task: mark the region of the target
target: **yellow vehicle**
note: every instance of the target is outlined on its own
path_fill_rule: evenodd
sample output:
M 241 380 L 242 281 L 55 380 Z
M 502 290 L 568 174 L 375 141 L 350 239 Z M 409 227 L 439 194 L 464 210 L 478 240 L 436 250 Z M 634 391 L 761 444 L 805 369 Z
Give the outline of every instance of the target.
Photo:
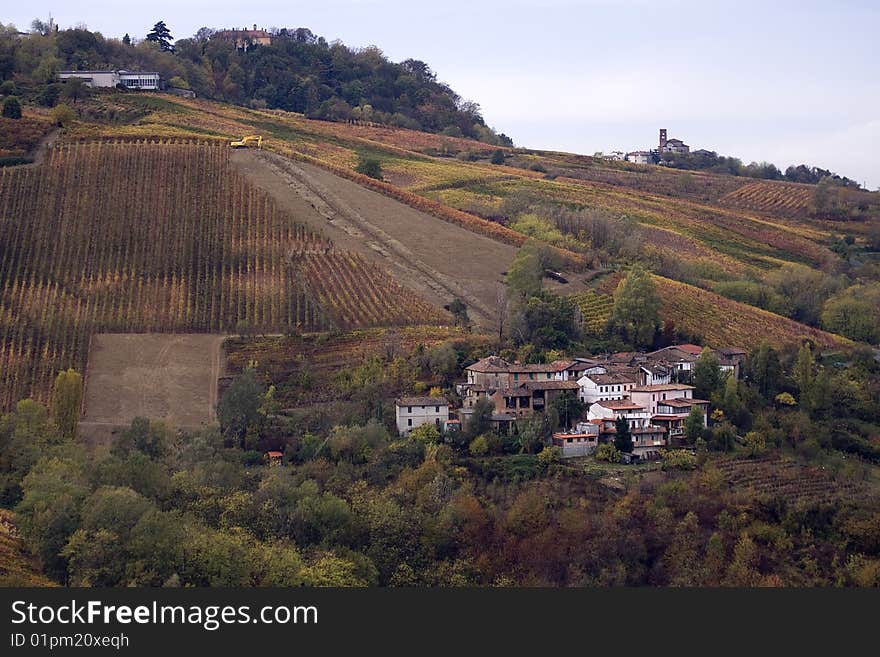
M 257 148 L 261 149 L 262 143 L 262 135 L 252 135 L 250 136 L 244 136 L 241 140 L 235 141 L 230 142 L 229 146 L 232 148 L 243 148 L 247 146 L 251 142 L 256 142 Z

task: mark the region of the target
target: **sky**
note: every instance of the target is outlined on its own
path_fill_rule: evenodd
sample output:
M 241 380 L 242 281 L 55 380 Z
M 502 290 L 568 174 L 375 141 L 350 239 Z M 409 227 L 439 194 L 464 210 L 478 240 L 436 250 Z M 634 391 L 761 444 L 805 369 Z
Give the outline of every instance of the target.
M 110 37 L 143 37 L 157 20 L 164 20 L 175 38 L 191 37 L 199 27 L 307 27 L 330 42 L 338 38 L 351 47 L 378 46 L 393 62 L 413 58 L 424 61 L 462 97 L 480 103 L 486 123 L 512 137 L 517 146 L 585 153 L 647 149 L 657 145 L 659 127 L 690 145 L 753 161 L 770 161 L 782 167 L 799 162 L 830 169 L 877 189 L 880 183 L 880 0 L 729 0 L 721 3 L 710 0 L 435 0 L 429 3 L 403 0 L 254 0 L 234 2 L 227 0 L 153 0 L 149 3 L 77 0 L 32 1 L 3 8 L 0 21 L 26 30 L 32 19 L 52 16 L 62 28 L 83 24 Z

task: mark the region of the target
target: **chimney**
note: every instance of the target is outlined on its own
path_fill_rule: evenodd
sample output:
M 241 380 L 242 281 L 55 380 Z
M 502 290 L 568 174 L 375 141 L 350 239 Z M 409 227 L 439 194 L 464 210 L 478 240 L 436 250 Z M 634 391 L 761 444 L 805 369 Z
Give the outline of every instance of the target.
M 660 129 L 659 134 L 659 152 L 663 152 L 667 142 L 667 129 Z

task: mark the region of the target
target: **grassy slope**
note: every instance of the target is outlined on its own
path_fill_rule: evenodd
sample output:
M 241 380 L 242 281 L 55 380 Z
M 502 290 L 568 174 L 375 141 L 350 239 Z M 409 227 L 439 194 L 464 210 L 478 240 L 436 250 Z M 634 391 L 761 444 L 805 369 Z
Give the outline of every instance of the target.
M 471 141 L 406 130 L 311 121 L 290 112 L 242 109 L 201 100 L 129 95 L 103 98 L 102 103 L 117 103 L 119 112 L 141 117 L 125 125 L 79 125 L 70 135 L 76 139 L 161 136 L 186 136 L 224 140 L 245 134 L 260 133 L 266 138 L 265 146 L 288 156 L 313 162 L 445 219 L 512 244 L 522 243 L 524 236 L 463 210 L 495 208 L 512 195 L 526 194 L 575 208 L 596 208 L 630 216 L 641 225 L 653 248 L 692 263 L 702 263 L 729 279 L 756 275 L 790 261 L 818 267 L 837 258 L 828 247 L 835 233 L 831 226 L 791 210 L 803 205 L 804 186 L 784 183 L 762 183 L 721 175 L 598 161 L 588 156 L 508 149 L 508 166 L 490 165 L 487 158 L 495 148 Z M 724 299 L 690 286 L 666 284 L 667 309 L 681 325 L 702 325 L 704 317 L 696 311 L 707 309 L 729 328 L 711 328 L 712 335 L 751 338 L 756 324 L 770 327 L 762 332 L 775 341 L 817 332 L 784 318 Z M 352 172 L 360 152 L 380 157 L 387 182 L 381 184 Z M 436 154 L 471 153 L 476 162 Z M 841 344 L 840 339 L 818 332 L 820 342 Z M 524 167 L 539 163 L 552 177 Z M 739 197 L 746 206 L 761 207 L 761 211 L 736 206 Z M 696 308 L 687 304 L 700 298 Z M 568 254 L 574 264 L 578 256 Z

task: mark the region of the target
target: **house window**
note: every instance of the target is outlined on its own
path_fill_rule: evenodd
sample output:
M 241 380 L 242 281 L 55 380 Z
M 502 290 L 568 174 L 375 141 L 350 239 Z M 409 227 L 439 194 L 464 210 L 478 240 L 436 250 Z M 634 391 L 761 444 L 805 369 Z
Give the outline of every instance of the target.
M 546 377 L 548 380 L 551 379 L 551 373 L 547 373 L 546 376 Z
M 411 406 L 409 407 L 408 408 L 407 412 L 411 414 L 412 412 L 412 408 Z
M 518 381 L 519 378 L 519 374 L 518 373 L 514 373 L 514 381 Z
M 410 426 L 411 428 L 412 424 L 412 420 L 410 417 L 407 421 L 409 427 Z
M 534 373 L 529 373 L 529 379 L 532 380 L 534 379 Z
M 435 413 L 439 413 L 439 406 L 435 406 Z

